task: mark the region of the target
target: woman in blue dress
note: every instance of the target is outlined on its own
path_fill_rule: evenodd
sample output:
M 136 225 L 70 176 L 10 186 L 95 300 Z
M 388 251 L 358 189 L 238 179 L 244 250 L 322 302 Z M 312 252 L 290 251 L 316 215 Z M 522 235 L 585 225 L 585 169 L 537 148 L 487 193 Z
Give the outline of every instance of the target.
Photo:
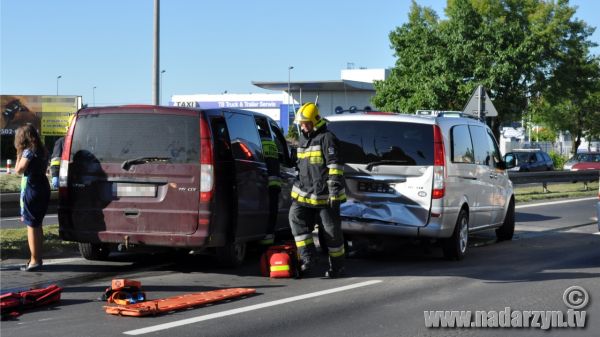
M 23 174 L 21 185 L 21 220 L 27 225 L 28 233 L 28 243 L 31 255 L 30 259 L 27 264 L 20 268 L 24 271 L 34 271 L 40 269 L 43 263 L 41 256 L 42 251 L 43 233 L 42 225 L 43 219 L 47 211 L 50 197 L 50 189 L 48 179 L 46 176 L 47 162 L 47 151 L 42 142 L 38 132 L 33 125 L 27 124 L 17 129 L 14 144 L 17 151 L 17 160 L 15 165 L 15 169 L 18 174 Z

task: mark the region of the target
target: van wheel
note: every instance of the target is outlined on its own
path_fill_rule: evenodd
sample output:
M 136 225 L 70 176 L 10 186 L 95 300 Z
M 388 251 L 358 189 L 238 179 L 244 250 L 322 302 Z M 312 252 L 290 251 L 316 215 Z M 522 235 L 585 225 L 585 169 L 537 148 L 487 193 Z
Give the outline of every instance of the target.
M 443 244 L 443 253 L 445 258 L 449 260 L 459 260 L 463 259 L 466 254 L 467 249 L 468 245 L 468 214 L 465 209 L 461 209 L 455 227 L 453 234 L 450 238 L 444 239 Z
M 87 260 L 106 260 L 110 252 L 109 245 L 105 244 L 79 243 L 78 245 L 81 256 Z
M 507 212 L 505 216 L 503 224 L 498 228 L 496 230 L 497 241 L 504 241 L 511 240 L 513 237 L 515 225 L 515 208 L 514 199 L 511 199 Z
M 247 247 L 246 243 L 231 243 L 221 247 L 216 247 L 216 259 L 220 266 L 231 267 L 237 267 L 241 266 L 244 261 Z

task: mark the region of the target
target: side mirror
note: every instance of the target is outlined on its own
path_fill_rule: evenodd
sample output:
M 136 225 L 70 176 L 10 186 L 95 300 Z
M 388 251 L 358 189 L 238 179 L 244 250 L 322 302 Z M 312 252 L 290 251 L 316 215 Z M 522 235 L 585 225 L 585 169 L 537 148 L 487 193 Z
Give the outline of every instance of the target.
M 504 161 L 502 162 L 504 166 L 504 169 L 510 169 L 515 167 L 516 165 L 515 161 L 515 157 L 511 156 L 505 156 Z

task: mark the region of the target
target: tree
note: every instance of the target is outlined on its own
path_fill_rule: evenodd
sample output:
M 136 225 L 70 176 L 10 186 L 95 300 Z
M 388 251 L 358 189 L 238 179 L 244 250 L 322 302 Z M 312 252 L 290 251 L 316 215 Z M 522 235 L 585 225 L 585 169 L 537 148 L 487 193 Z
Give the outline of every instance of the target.
M 555 129 L 569 131 L 574 140 L 572 150 L 575 154 L 583 136 L 589 139 L 597 138 L 600 134 L 600 62 L 598 58 L 585 57 L 581 50 L 568 52 L 578 54 L 567 57 L 559 65 L 551 78 L 552 84 L 544 91 L 544 95 L 533 103 L 531 109 L 540 115 L 540 119 Z
M 575 56 L 565 54 L 565 47 L 570 46 L 588 52 L 592 44 L 588 39 L 593 30 L 583 22 L 574 20 L 575 9 L 570 7 L 567 0 L 549 1 L 535 0 L 449 0 L 446 10 L 447 20 L 440 20 L 433 10 L 419 6 L 413 1 L 407 22 L 390 33 L 390 39 L 397 61 L 388 79 L 375 82 L 376 94 L 371 102 L 378 108 L 391 111 L 413 112 L 418 109 L 462 110 L 474 88 L 480 84 L 489 89 L 489 93 L 499 114 L 498 122 L 519 119 L 528 108 L 530 100 L 538 100 L 559 82 L 551 80 L 567 58 Z M 556 97 L 563 97 L 555 91 Z M 544 115 L 548 112 L 540 110 Z

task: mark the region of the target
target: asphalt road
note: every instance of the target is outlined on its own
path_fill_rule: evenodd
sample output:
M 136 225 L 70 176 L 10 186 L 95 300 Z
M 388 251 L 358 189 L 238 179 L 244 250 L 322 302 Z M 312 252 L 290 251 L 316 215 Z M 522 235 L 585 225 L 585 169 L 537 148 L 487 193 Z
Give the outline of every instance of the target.
M 17 271 L 2 270 L 2 289 L 56 279 L 67 280 L 60 305 L 27 313 L 15 320 L 1 322 L 1 336 L 113 336 L 137 334 L 159 336 L 482 336 L 600 336 L 600 293 L 600 237 L 595 219 L 595 198 L 572 202 L 517 206 L 517 231 L 514 241 L 494 243 L 493 233 L 482 233 L 472 237 L 468 255 L 465 260 L 458 262 L 444 261 L 440 249 L 406 245 L 391 248 L 386 254 L 348 259 L 349 278 L 326 280 L 320 278 L 272 280 L 259 276 L 256 255 L 238 270 L 217 268 L 208 258 L 199 256 L 184 257 L 171 254 L 118 256 L 112 262 L 88 263 L 79 259 L 48 265 L 42 272 L 25 275 Z M 424 311 L 437 310 L 514 310 L 551 310 L 568 311 L 563 299 L 564 290 L 572 286 L 582 286 L 593 299 L 583 310 L 587 312 L 586 329 L 552 329 L 545 331 L 535 328 L 512 329 L 488 328 L 425 328 Z M 108 315 L 102 311 L 103 302 L 95 301 L 115 276 L 140 280 L 149 297 L 156 298 L 229 287 L 248 287 L 257 289 L 256 295 L 209 306 L 147 318 L 131 318 Z

